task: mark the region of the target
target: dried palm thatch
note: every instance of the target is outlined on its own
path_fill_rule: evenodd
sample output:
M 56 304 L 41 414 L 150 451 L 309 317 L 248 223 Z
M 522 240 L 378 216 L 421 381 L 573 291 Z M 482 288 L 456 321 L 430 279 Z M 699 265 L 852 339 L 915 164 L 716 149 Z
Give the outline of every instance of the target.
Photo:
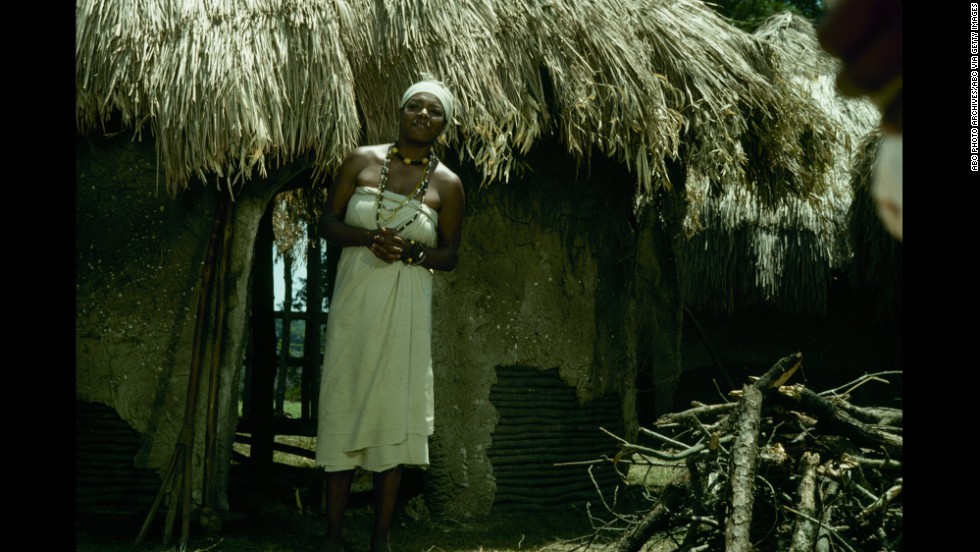
M 686 267 L 685 294 L 692 303 L 730 310 L 739 302 L 775 302 L 791 311 L 824 312 L 833 271 L 849 263 L 849 251 L 844 237 L 848 211 L 852 197 L 847 174 L 858 141 L 874 127 L 880 116 L 870 101 L 844 98 L 837 93 L 834 82 L 838 63 L 819 48 L 812 25 L 801 17 L 786 13 L 768 18 L 753 36 L 770 47 L 779 76 L 775 84 L 789 91 L 799 107 L 818 111 L 809 127 L 798 132 L 799 151 L 782 155 L 798 165 L 784 164 L 783 170 L 810 172 L 804 179 L 812 183 L 797 194 L 776 194 L 769 201 L 746 181 L 734 180 L 718 186 L 714 176 L 689 167 L 686 191 L 689 209 L 684 223 L 687 234 L 683 256 Z M 784 178 L 779 170 L 771 170 L 755 178 Z M 822 143 L 827 149 L 809 146 L 814 141 Z M 770 183 L 769 189 L 777 188 L 779 183 Z
M 736 184 L 769 203 L 787 193 L 799 195 L 822 187 L 830 152 L 820 114 L 780 82 L 770 46 L 734 28 L 698 0 L 635 0 L 517 1 L 383 0 L 350 3 L 339 0 L 76 0 L 76 117 L 80 132 L 93 131 L 114 115 L 137 134 L 147 127 L 156 138 L 160 164 L 169 190 L 175 193 L 195 177 L 205 182 L 210 175 L 232 184 L 265 174 L 267 165 L 309 158 L 322 177 L 361 141 L 376 142 L 393 138 L 397 98 L 424 71 L 448 83 L 458 98 L 456 119 L 442 140 L 482 171 L 484 182 L 506 180 L 520 165 L 519 156 L 544 137 L 555 135 L 576 158 L 586 162 L 595 153 L 618 159 L 636 173 L 638 194 L 670 186 L 664 159 L 677 159 L 722 190 Z
M 255 1 L 77 0 L 76 5 L 76 111 L 79 128 L 94 128 L 117 111 L 124 126 L 140 132 L 146 123 L 155 136 L 159 160 L 171 193 L 186 185 L 193 175 L 205 182 L 209 173 L 233 183 L 254 173 L 264 176 L 267 162 L 288 162 L 310 151 L 323 163 L 337 162 L 357 140 L 360 122 L 355 103 L 353 77 L 343 42 L 344 3 L 291 1 Z

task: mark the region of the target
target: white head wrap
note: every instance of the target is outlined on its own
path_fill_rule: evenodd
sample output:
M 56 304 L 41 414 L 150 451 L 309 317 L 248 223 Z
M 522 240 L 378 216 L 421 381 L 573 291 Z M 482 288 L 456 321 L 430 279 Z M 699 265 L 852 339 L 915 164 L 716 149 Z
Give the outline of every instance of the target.
M 399 107 L 403 108 L 409 99 L 416 94 L 425 92 L 433 94 L 439 101 L 445 111 L 445 123 L 447 127 L 452 121 L 454 109 L 454 101 L 451 93 L 441 82 L 433 80 L 424 80 L 414 84 L 407 89 L 403 95 Z

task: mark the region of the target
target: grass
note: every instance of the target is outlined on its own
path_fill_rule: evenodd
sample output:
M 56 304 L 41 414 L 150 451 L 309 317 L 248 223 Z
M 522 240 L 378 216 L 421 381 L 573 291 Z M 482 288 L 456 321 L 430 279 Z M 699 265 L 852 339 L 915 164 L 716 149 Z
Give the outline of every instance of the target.
M 297 419 L 301 417 L 301 412 L 302 402 L 296 401 L 284 400 L 283 409 L 285 415 L 290 418 Z M 238 402 L 238 415 L 243 416 L 243 403 L 240 399 Z
M 314 459 L 294 454 L 278 451 L 273 451 L 273 463 L 302 468 L 315 468 L 315 463 Z M 289 445 L 307 450 L 313 452 L 316 450 L 316 437 L 304 436 L 297 436 L 277 435 L 274 439 L 276 443 Z M 233 450 L 245 456 L 250 456 L 251 445 L 237 442 L 233 444 Z

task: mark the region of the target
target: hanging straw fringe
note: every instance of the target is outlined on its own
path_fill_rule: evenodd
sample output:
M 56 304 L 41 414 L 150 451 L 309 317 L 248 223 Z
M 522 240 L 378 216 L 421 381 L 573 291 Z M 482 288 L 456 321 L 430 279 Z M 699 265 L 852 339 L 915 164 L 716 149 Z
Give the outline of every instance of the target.
M 804 161 L 829 158 L 821 139 L 828 132 L 817 111 L 783 83 L 771 45 L 736 28 L 697 0 L 606 0 L 534 3 L 512 1 L 388 0 L 350 4 L 327 1 L 265 0 L 175 3 L 158 0 L 79 0 L 76 4 L 76 114 L 79 130 L 94 129 L 116 111 L 125 126 L 136 126 L 147 117 L 163 162 L 168 189 L 173 193 L 209 173 L 241 181 L 314 151 L 318 178 L 324 178 L 362 138 L 362 127 L 369 142 L 390 141 L 395 130 L 397 102 L 403 90 L 425 72 L 447 83 L 458 99 L 458 115 L 443 140 L 482 171 L 485 183 L 508 180 L 518 166 L 518 158 L 543 137 L 556 136 L 576 158 L 586 162 L 595 154 L 616 158 L 636 174 L 638 194 L 682 184 L 669 182 L 665 159 L 677 159 L 723 182 L 739 182 L 773 196 L 821 186 L 823 167 Z

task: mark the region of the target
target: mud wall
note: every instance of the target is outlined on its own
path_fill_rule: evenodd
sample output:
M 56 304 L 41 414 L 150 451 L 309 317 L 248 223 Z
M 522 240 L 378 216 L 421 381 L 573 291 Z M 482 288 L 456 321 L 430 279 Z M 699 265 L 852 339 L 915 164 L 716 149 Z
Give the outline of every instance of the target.
M 671 235 L 652 217 L 633 217 L 633 176 L 607 159 L 594 159 L 590 167 L 579 166 L 556 145 L 545 145 L 527 155 L 527 171 L 508 182 L 480 188 L 478 175 L 458 160 L 446 159 L 461 172 L 468 193 L 461 265 L 452 273 L 436 273 L 433 334 L 437 431 L 431 441 L 431 466 L 426 475 L 426 498 L 436 512 L 455 517 L 489 514 L 495 495 L 495 478 L 487 454 L 499 416 L 489 398 L 497 367 L 519 366 L 555 370 L 583 405 L 611 394 L 619 397 L 626 436 L 636 431 L 636 370 L 649 371 L 666 393 L 680 368 L 674 341 L 680 329 L 670 327 L 680 310 L 670 275 Z M 77 192 L 76 255 L 76 396 L 81 400 L 109 405 L 143 437 L 134 465 L 163 473 L 182 429 L 201 272 L 218 197 L 214 187 L 199 184 L 173 198 L 157 188 L 156 155 L 152 142 L 119 135 L 113 138 L 78 137 L 76 153 Z M 257 227 L 271 196 L 293 176 L 287 168 L 235 191 L 231 276 L 225 300 L 228 310 L 221 359 L 218 430 L 219 496 L 223 502 L 237 413 L 237 393 L 247 335 L 249 283 Z M 198 379 L 194 449 L 195 501 L 199 495 L 208 381 L 205 368 Z
M 635 380 L 638 354 L 662 381 L 675 382 L 679 369 L 679 328 L 672 328 L 664 340 L 656 312 L 672 312 L 667 318 L 679 320 L 680 305 L 657 305 L 658 296 L 648 286 L 674 285 L 668 278 L 637 278 L 637 247 L 644 248 L 644 270 L 671 240 L 654 237 L 661 232 L 656 224 L 646 224 L 642 243 L 636 239 L 641 227 L 633 217 L 633 179 L 623 168 L 602 159 L 593 160 L 591 168 L 580 167 L 557 148 L 542 147 L 528 155 L 529 172 L 509 182 L 479 189 L 471 184 L 480 180 L 473 174 L 461 174 L 467 184 L 467 210 L 460 264 L 454 272 L 436 274 L 433 339 L 437 428 L 432 440 L 427 498 L 437 512 L 454 517 L 486 514 L 491 509 L 496 489 L 493 466 L 486 457 L 499 416 L 489 398 L 497 367 L 522 366 L 546 370 L 555 368 L 583 405 L 610 392 L 621 397 L 625 432 L 636 431 Z
M 110 406 L 142 436 L 142 444 L 133 460 L 135 467 L 152 469 L 163 475 L 183 426 L 202 270 L 219 194 L 218 189 L 198 184 L 172 198 L 159 185 L 153 141 L 120 134 L 112 138 L 79 136 L 76 145 L 76 398 Z M 253 248 L 257 226 L 269 200 L 286 175 L 281 171 L 267 180 L 251 183 L 235 197 L 232 224 L 231 264 L 225 300 L 227 315 L 220 363 L 217 454 L 219 507 L 227 507 L 225 487 L 237 414 L 237 391 L 247 335 L 245 331 Z M 194 445 L 195 501 L 199 501 L 212 340 L 204 354 L 195 404 Z M 207 335 L 216 336 L 213 320 L 208 320 Z

